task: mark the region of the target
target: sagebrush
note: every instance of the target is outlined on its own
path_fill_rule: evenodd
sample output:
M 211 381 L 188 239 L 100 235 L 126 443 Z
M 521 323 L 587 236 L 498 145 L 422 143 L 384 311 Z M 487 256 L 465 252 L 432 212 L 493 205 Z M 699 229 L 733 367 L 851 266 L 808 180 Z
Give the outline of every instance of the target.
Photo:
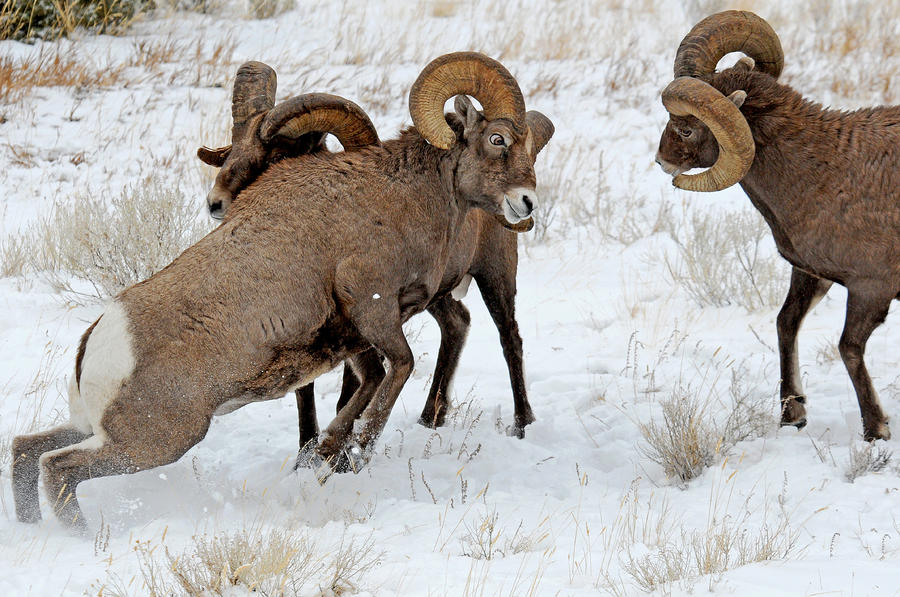
M 750 210 L 733 213 L 719 213 L 696 210 L 680 225 L 669 230 L 677 248 L 676 257 L 665 253 L 664 260 L 671 280 L 685 289 L 698 305 L 719 307 L 738 305 L 751 312 L 780 305 L 787 293 L 788 265 L 766 248 L 771 239 L 771 233 L 760 215 Z
M 154 0 L 4 0 L 0 12 L 0 39 L 14 39 L 19 40 L 37 37 L 55 39 L 72 33 L 76 28 L 81 27 L 100 33 L 115 33 L 128 25 L 135 16 L 155 6 Z
M 202 236 L 211 226 L 200 217 L 201 207 L 176 186 L 152 177 L 109 198 L 88 193 L 76 195 L 68 202 L 55 204 L 49 216 L 5 244 L 10 247 L 27 246 L 30 267 L 75 303 L 113 296 L 125 288 L 150 276 L 161 269 Z

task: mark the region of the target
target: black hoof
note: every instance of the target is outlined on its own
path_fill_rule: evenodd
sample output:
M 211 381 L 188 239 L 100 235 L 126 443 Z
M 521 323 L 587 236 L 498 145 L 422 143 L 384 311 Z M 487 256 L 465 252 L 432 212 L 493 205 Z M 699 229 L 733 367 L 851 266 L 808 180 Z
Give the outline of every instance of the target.
M 434 429 L 445 426 L 445 414 L 441 412 L 436 415 L 423 413 L 418 420 L 418 424 L 419 424 L 427 428 Z
M 788 427 L 793 426 L 797 428 L 797 430 L 802 430 L 807 424 L 807 420 L 805 417 L 795 421 L 786 421 L 782 420 L 780 423 L 780 427 Z
M 511 437 L 515 437 L 519 439 L 524 439 L 525 435 L 525 430 L 523 426 L 516 425 L 506 426 L 506 435 Z
M 864 429 L 864 440 L 868 442 L 873 442 L 877 440 L 889 440 L 891 437 L 891 433 L 886 420 L 885 422 L 877 425 L 872 429 Z

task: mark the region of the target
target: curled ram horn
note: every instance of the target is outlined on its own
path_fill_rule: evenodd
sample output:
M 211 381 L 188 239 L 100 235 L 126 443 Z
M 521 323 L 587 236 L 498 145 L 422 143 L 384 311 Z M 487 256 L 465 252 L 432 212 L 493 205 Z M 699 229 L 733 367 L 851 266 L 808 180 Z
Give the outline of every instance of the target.
M 674 66 L 674 77 L 690 76 L 694 77 L 710 75 L 715 71 L 718 61 L 725 55 L 731 52 L 741 52 L 754 60 L 756 69 L 777 78 L 783 69 L 784 57 L 779 38 L 770 25 L 763 19 L 754 13 L 745 11 L 729 10 L 712 15 L 698 22 L 683 39 L 677 51 Z
M 525 107 L 523 95 L 515 79 L 502 64 L 482 54 L 474 52 L 459 52 L 444 55 L 434 60 L 425 67 L 411 88 L 409 99 L 410 114 L 417 130 L 430 144 L 442 149 L 450 149 L 456 142 L 456 136 L 444 118 L 444 103 L 450 98 L 460 94 L 472 96 L 480 102 L 486 119 L 491 120 L 502 118 L 510 120 L 514 127 L 524 132 L 525 118 Z
M 248 121 L 254 116 L 272 109 L 275 103 L 275 97 L 277 85 L 277 79 L 275 71 L 263 62 L 250 61 L 243 64 L 238 70 L 234 84 L 232 102 L 233 127 L 232 138 L 234 143 L 243 137 Z
M 351 150 L 366 146 L 380 144 L 377 131 L 366 113 L 355 103 L 339 96 L 322 93 L 310 93 L 291 98 L 280 103 L 268 112 L 260 126 L 260 137 L 264 143 L 268 143 L 278 136 L 290 138 L 296 138 L 311 132 L 331 133 L 338 138 L 345 150 Z
M 680 174 L 674 178 L 673 184 L 681 189 L 706 192 L 721 190 L 739 182 L 749 170 L 754 160 L 755 146 L 748 123 L 734 103 L 715 88 L 701 80 L 693 77 L 677 77 L 662 93 L 663 104 L 669 113 L 676 116 L 695 116 L 709 128 L 719 145 L 719 155 L 717 161 L 707 170 L 695 175 Z

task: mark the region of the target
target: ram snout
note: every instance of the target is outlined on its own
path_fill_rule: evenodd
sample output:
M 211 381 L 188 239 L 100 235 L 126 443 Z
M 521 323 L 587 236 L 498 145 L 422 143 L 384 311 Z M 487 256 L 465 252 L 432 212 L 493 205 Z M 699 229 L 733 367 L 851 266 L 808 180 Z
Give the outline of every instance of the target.
M 535 189 L 531 188 L 517 187 L 507 191 L 504 195 L 502 206 L 504 216 L 510 224 L 515 224 L 529 217 L 536 207 L 538 198 Z
M 207 203 L 210 215 L 214 220 L 222 220 L 228 210 L 233 198 L 231 193 L 216 184 L 210 191 L 207 196 Z
M 676 165 L 669 162 L 665 160 L 660 152 L 657 152 L 656 156 L 655 161 L 667 175 L 675 177 L 685 171 L 684 169 L 680 168 Z

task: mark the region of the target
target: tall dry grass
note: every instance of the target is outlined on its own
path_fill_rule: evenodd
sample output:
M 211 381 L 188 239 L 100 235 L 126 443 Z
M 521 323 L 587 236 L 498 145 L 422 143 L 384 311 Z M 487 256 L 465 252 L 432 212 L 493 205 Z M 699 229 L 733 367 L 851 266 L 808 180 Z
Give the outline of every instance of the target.
M 35 87 L 50 87 L 57 86 L 86 89 L 95 89 L 109 87 L 119 83 L 124 66 L 118 66 L 101 68 L 89 63 L 74 53 L 65 51 L 58 46 L 48 49 L 42 46 L 40 50 L 23 59 L 18 59 L 7 56 L 0 56 L 0 104 L 17 102 L 30 95 Z
M 115 34 L 124 31 L 136 17 L 153 6 L 152 0 L 3 0 L 0 10 L 0 39 L 56 39 L 70 35 L 79 28 L 102 34 Z
M 669 229 L 669 234 L 677 246 L 676 255 L 664 254 L 663 259 L 670 279 L 684 289 L 699 307 L 739 305 L 749 312 L 780 306 L 786 295 L 789 277 L 789 265 L 772 251 L 771 231 L 757 212 L 748 210 L 735 213 L 723 213 L 694 210 L 682 223 Z
M 149 178 L 114 195 L 84 193 L 75 195 L 69 202 L 56 204 L 49 216 L 3 242 L 4 251 L 24 253 L 27 266 L 21 270 L 34 272 L 64 294 L 68 300 L 78 303 L 103 299 L 114 295 L 128 286 L 147 278 L 170 262 L 186 248 L 198 240 L 211 226 L 200 215 L 202 208 L 178 187 L 154 177 Z
M 127 582 L 112 573 L 99 589 L 99 594 L 115 597 L 135 597 L 147 595 L 151 597 L 229 597 L 233 595 L 254 594 L 288 597 L 355 594 L 363 590 L 367 574 L 380 563 L 381 552 L 377 551 L 372 538 L 350 537 L 345 531 L 337 542 L 314 540 L 309 532 L 280 528 L 266 528 L 256 525 L 231 532 L 193 535 L 191 542 L 182 552 L 174 554 L 167 547 L 154 544 L 150 541 L 135 541 L 134 551 L 140 570 L 140 579 Z

